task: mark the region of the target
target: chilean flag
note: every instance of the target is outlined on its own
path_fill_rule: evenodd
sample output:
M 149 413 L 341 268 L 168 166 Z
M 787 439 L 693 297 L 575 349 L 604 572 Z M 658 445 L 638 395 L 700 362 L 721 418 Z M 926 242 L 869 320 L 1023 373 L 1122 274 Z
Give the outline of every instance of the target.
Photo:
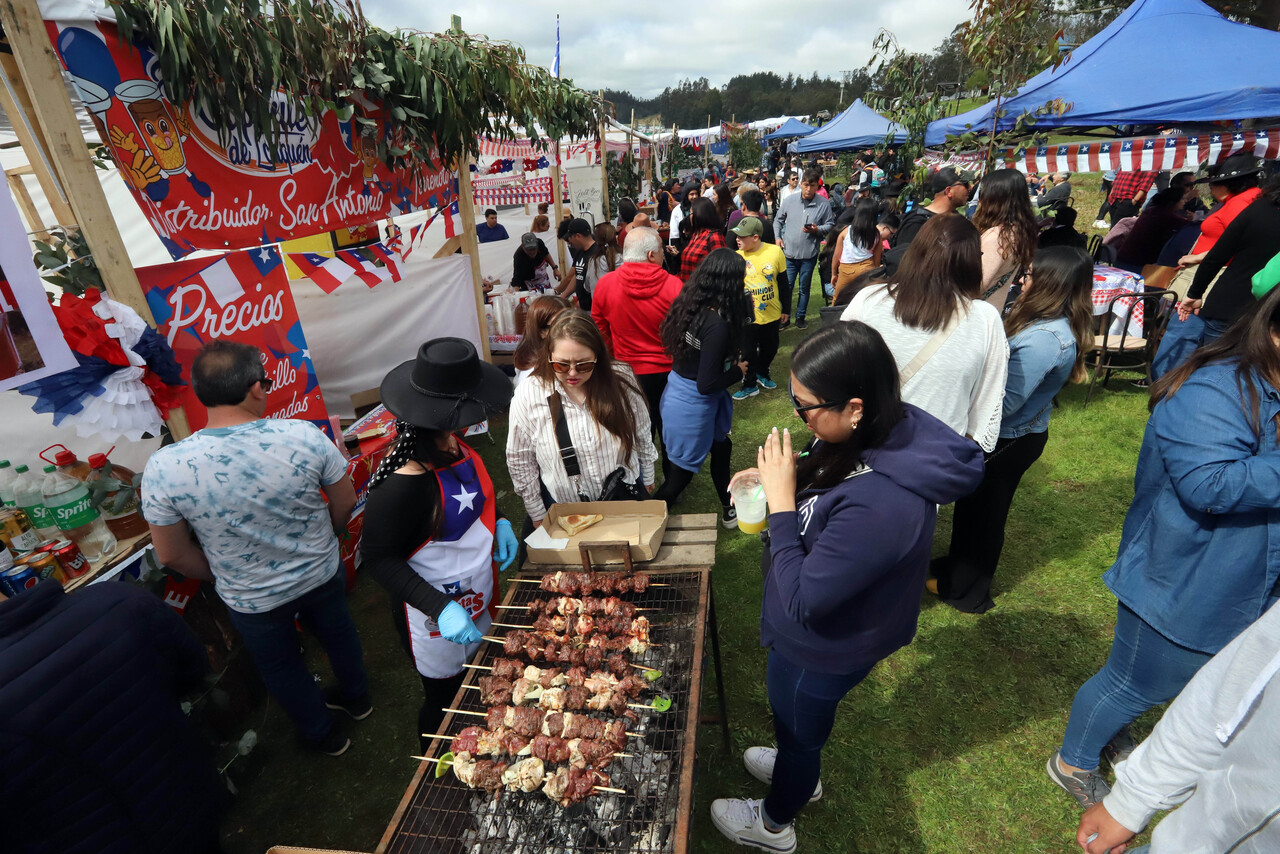
M 337 257 L 350 268 L 352 272 L 371 289 L 391 277 L 389 273 L 379 268 L 355 250 L 344 250 L 337 253 Z
M 368 248 L 376 258 L 382 261 L 390 275 L 392 282 L 398 282 L 401 280 L 402 276 L 397 258 L 390 245 L 374 244 L 368 247 Z
M 299 268 L 302 272 L 327 294 L 333 293 L 352 273 L 351 268 L 340 260 L 315 253 L 292 253 L 288 256 Z

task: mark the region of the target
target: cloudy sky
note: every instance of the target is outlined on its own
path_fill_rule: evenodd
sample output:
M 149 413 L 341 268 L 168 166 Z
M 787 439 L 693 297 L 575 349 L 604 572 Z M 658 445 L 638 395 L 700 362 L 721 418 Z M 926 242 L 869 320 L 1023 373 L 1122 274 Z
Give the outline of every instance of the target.
M 606 3 L 583 13 L 584 3 L 567 4 L 563 7 L 523 0 L 484 0 L 475 4 L 405 3 L 400 0 L 361 0 L 369 21 L 385 29 L 401 27 L 432 31 L 447 30 L 451 8 L 461 14 L 466 31 L 522 44 L 530 61 L 550 67 L 555 51 L 555 15 L 561 13 L 562 74 L 585 89 L 614 88 L 648 98 L 684 78 L 707 77 L 713 85 L 721 85 L 736 74 L 763 71 L 839 77 L 841 71 L 862 68 L 870 57 L 873 39 L 882 27 L 891 30 L 908 50 L 929 51 L 968 16 L 968 0 L 895 0 L 866 4 L 820 2 L 807 4 L 757 0 L 702 0 L 692 3 Z M 779 18 L 779 9 L 791 9 L 797 14 Z

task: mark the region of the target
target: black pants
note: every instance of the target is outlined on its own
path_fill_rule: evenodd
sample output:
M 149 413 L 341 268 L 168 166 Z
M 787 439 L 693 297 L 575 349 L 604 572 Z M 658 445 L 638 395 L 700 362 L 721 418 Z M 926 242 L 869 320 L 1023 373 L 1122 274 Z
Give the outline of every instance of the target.
M 1138 207 L 1132 200 L 1125 199 L 1118 201 L 1110 207 L 1110 212 L 1111 222 L 1113 226 L 1125 218 L 1139 215 L 1140 211 Z
M 742 347 L 743 357 L 748 363 L 748 368 L 744 376 L 743 389 L 756 388 L 758 376 L 771 379 L 769 370 L 779 346 L 779 335 L 780 319 L 764 324 L 749 323 L 745 326 Z
M 1048 439 L 1048 431 L 1028 434 L 1012 439 L 1000 439 L 992 452 L 987 455 L 984 480 L 974 493 L 956 502 L 949 554 L 934 561 L 932 569 L 937 578 L 940 597 L 959 610 L 972 613 L 984 613 L 995 605 L 990 597 L 990 590 L 1004 542 L 1006 521 L 1016 490 L 1023 475 L 1042 454 Z
M 669 372 L 646 374 L 637 374 L 636 378 L 647 403 L 655 445 L 659 446 L 662 471 L 665 477 L 668 473 L 670 468 L 668 458 L 664 447 L 660 443 L 662 432 L 662 420 L 660 402 L 667 383 Z
M 1103 220 L 1111 208 L 1108 198 L 1113 182 L 1103 179 L 1101 183 L 1101 191 L 1103 195 L 1103 202 L 1094 220 Z
M 421 751 L 425 753 L 431 740 L 428 736 L 439 733 L 445 714 L 444 709 L 450 706 L 466 675 L 466 670 L 453 677 L 440 679 L 420 676 L 424 691 L 424 701 L 419 713 L 418 724 Z
M 731 439 L 727 438 L 713 442 L 710 451 L 710 472 L 719 500 L 724 508 L 729 505 L 728 486 L 730 478 L 732 443 Z M 654 499 L 666 501 L 669 506 L 675 503 L 692 480 L 696 473 L 683 468 L 679 465 L 671 465 L 662 485 L 653 495 Z

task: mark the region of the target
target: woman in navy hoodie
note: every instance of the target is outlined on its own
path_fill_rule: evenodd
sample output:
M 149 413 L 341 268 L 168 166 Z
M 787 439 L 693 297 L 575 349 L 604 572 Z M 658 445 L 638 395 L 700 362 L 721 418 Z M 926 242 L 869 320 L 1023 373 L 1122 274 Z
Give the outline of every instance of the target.
M 795 850 L 794 818 L 807 802 L 821 798 L 820 753 L 832 729 L 838 702 L 884 658 L 911 641 L 915 633 L 938 505 L 952 502 L 972 492 L 983 479 L 981 448 L 922 410 L 900 401 L 897 365 L 882 337 L 868 325 L 855 321 L 831 325 L 810 336 L 793 354 L 790 392 L 795 411 L 815 436 L 803 453 L 793 456 L 789 430 L 774 430 L 758 453 L 758 469 L 769 506 L 769 563 L 764 584 L 760 643 L 770 649 L 767 682 L 778 748 L 751 747 L 743 757 L 749 774 L 772 785 L 765 800 L 721 799 L 712 804 L 713 823 L 734 842 L 781 853 Z

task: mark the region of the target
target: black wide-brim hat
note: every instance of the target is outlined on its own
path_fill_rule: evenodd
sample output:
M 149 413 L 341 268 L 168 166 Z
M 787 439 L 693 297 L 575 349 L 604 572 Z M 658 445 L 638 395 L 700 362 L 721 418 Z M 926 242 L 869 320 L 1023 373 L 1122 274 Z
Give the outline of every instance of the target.
M 511 380 L 499 368 L 480 359 L 473 344 L 465 339 L 447 337 L 434 339 L 421 345 L 416 358 L 394 368 L 384 379 L 380 387 L 382 403 L 397 418 L 424 429 L 453 431 L 474 425 L 507 408 L 513 395 Z
M 1210 168 L 1206 177 L 1199 179 L 1194 183 L 1222 183 L 1237 178 L 1262 172 L 1263 168 L 1262 162 L 1250 154 L 1240 153 L 1229 156 L 1215 166 Z

